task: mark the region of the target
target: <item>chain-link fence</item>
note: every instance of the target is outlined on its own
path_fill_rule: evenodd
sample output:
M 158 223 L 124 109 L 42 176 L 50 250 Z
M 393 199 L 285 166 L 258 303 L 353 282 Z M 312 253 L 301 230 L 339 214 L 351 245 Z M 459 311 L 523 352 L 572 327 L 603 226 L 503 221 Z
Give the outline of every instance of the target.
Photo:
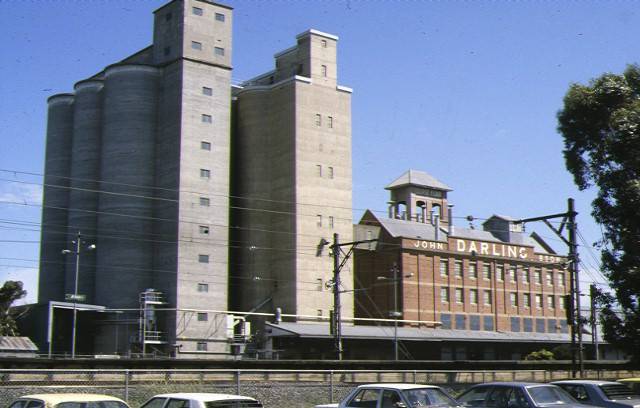
M 455 396 L 471 384 L 494 381 L 523 381 L 544 382 L 568 378 L 572 375 L 570 371 L 523 370 L 515 371 L 447 371 L 413 370 L 374 371 L 352 370 L 211 370 L 0 370 L 0 401 L 7 406 L 11 400 L 23 395 L 39 393 L 96 393 L 116 396 L 128 402 L 132 408 L 136 408 L 155 394 L 177 392 L 200 392 L 237 394 L 250 396 L 261 400 L 265 407 L 309 408 L 317 404 L 340 401 L 355 385 L 367 383 L 416 383 L 440 385 Z M 590 370 L 585 372 L 585 378 L 610 380 L 626 377 L 640 376 L 640 371 L 612 370 Z

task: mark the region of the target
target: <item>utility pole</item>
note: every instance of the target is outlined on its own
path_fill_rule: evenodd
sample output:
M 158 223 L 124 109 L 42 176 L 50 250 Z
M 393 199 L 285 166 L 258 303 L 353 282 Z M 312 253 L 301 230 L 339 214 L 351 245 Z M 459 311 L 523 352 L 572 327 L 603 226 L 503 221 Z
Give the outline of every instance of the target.
M 342 360 L 343 356 L 341 316 L 340 294 L 343 292 L 339 289 L 341 284 L 340 277 L 340 272 L 352 254 L 355 246 L 362 243 L 376 242 L 378 239 L 373 239 L 349 242 L 345 243 L 340 243 L 338 234 L 334 232 L 333 243 L 330 247 L 332 252 L 333 260 L 333 292 L 334 308 L 330 316 L 330 333 L 334 338 L 334 346 L 337 360 Z M 317 255 L 320 256 L 322 247 L 330 243 L 323 238 L 320 242 L 318 249 Z M 340 256 L 342 246 L 350 246 L 349 250 L 341 260 Z
M 334 242 L 332 246 L 333 260 L 333 287 L 334 305 L 333 318 L 334 346 L 336 351 L 337 359 L 342 361 L 343 355 L 342 343 L 341 322 L 340 283 L 340 252 L 339 235 L 334 232 Z
M 592 332 L 592 343 L 594 347 L 594 356 L 596 361 L 599 360 L 599 348 L 598 333 L 597 324 L 596 301 L 596 296 L 597 290 L 595 284 L 590 284 L 590 306 L 591 312 L 590 321 Z
M 513 223 L 523 223 L 535 221 L 542 221 L 568 246 L 569 250 L 570 293 L 568 297 L 569 301 L 567 305 L 567 322 L 571 329 L 572 372 L 574 378 L 576 375 L 576 353 L 578 356 L 578 367 L 581 378 L 584 372 L 582 335 L 583 323 L 580 308 L 579 267 L 578 245 L 576 240 L 577 228 L 576 217 L 578 213 L 574 210 L 574 200 L 569 197 L 567 212 L 518 220 Z M 548 221 L 555 218 L 562 218 L 561 226 L 556 228 Z M 567 227 L 568 238 L 565 238 L 562 233 L 565 227 Z M 576 348 L 576 336 L 578 340 L 578 345 Z

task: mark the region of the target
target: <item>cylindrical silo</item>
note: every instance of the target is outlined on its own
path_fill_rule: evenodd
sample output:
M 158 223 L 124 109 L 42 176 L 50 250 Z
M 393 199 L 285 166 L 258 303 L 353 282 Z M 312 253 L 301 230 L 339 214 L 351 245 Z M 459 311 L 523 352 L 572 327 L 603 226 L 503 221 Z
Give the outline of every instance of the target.
M 69 196 L 71 207 L 68 216 L 67 242 L 75 240 L 78 232 L 83 234 L 78 281 L 78 294 L 86 295 L 86 303 L 93 303 L 94 297 L 95 275 L 95 251 L 88 250 L 88 246 L 96 243 L 97 226 L 98 195 L 100 172 L 100 150 L 102 127 L 102 92 L 103 84 L 101 80 L 92 79 L 78 82 L 75 86 L 74 119 L 73 131 L 72 156 L 70 171 L 71 176 Z M 75 281 L 75 257 L 69 256 L 67 260 L 66 273 L 66 293 L 73 293 Z
M 48 98 L 48 120 L 47 125 L 42 217 L 39 284 L 39 301 L 59 300 L 63 302 L 65 295 L 65 256 L 60 252 L 68 247 L 65 243 L 69 201 L 69 183 L 72 139 L 73 135 L 73 110 L 74 96 L 70 94 L 59 94 Z
M 153 197 L 156 115 L 160 69 L 151 66 L 126 64 L 117 64 L 106 68 L 104 75 L 104 102 L 101 152 L 99 209 L 96 271 L 96 303 L 112 307 L 138 307 L 139 294 L 152 285 L 153 251 L 152 219 L 153 215 Z

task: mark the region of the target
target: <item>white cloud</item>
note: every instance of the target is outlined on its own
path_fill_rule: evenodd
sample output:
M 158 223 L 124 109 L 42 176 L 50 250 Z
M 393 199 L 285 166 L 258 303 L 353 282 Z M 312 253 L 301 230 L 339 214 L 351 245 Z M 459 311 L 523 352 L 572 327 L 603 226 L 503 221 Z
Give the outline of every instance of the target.
M 9 182 L 0 183 L 0 201 L 4 201 L 15 202 L 25 204 L 34 204 L 38 205 L 42 203 L 42 186 L 35 184 L 21 184 Z

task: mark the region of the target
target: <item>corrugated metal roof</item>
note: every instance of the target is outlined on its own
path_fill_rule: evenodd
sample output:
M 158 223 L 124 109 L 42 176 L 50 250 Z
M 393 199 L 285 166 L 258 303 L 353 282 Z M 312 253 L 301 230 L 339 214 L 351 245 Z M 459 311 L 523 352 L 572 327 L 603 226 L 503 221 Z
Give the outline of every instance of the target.
M 435 241 L 436 230 L 434 226 L 430 224 L 396 219 L 376 217 L 378 221 L 381 225 L 391 236 L 395 237 L 416 238 Z M 438 241 L 446 242 L 447 240 L 446 232 L 442 230 L 440 232 Z
M 427 173 L 421 171 L 410 169 L 398 178 L 385 187 L 385 189 L 391 189 L 407 185 L 414 185 L 422 187 L 426 187 L 448 191 L 452 191 L 452 189 L 448 186 Z
M 4 336 L 0 336 L 0 352 L 13 351 L 33 352 L 37 352 L 38 350 L 37 346 L 27 337 L 18 337 Z
M 567 343 L 571 342 L 569 334 L 522 332 L 507 332 L 437 329 L 398 327 L 398 339 L 408 341 L 441 341 L 498 342 L 544 343 Z M 286 336 L 317 338 L 330 338 L 328 324 L 283 323 L 278 324 L 266 323 L 272 330 L 271 336 L 277 337 Z M 342 325 L 342 334 L 344 338 L 357 339 L 390 339 L 394 337 L 394 327 L 386 326 L 382 327 L 376 326 L 358 326 Z

